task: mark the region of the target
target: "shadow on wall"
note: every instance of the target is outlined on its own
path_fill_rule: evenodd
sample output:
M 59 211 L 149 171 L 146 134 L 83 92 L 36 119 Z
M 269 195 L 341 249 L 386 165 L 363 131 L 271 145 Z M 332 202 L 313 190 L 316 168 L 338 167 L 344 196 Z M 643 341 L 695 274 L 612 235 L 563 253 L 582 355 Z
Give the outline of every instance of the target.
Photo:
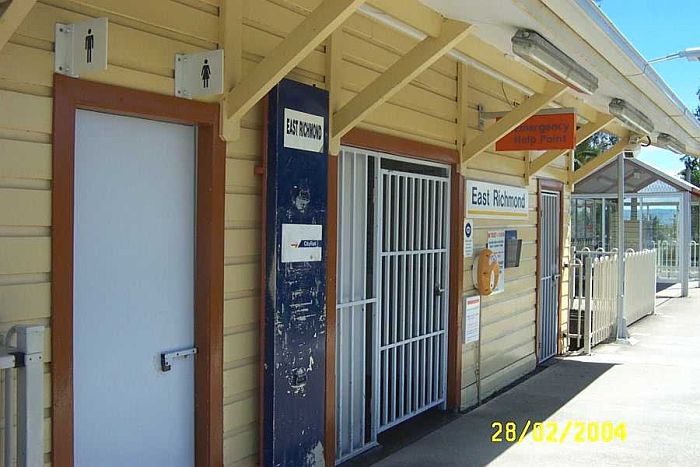
M 405 428 L 400 425 L 395 436 L 402 438 L 402 446 L 386 446 L 345 465 L 368 465 L 376 463 L 380 466 L 424 467 L 430 465 L 455 465 L 455 459 L 461 459 L 459 466 L 485 466 L 514 445 L 510 443 L 491 443 L 491 437 L 494 431 L 491 425 L 493 421 L 514 421 L 518 427 L 524 427 L 527 420 L 544 421 L 574 398 L 593 382 L 615 365 L 609 364 L 563 360 L 558 363 L 528 379 L 485 404 L 461 416 L 453 414 L 430 414 L 436 420 L 427 422 L 442 426 L 439 432 L 423 433 L 420 446 L 410 446 L 417 441 L 415 434 L 407 433 L 403 437 L 397 433 Z M 420 432 L 425 430 L 417 427 Z

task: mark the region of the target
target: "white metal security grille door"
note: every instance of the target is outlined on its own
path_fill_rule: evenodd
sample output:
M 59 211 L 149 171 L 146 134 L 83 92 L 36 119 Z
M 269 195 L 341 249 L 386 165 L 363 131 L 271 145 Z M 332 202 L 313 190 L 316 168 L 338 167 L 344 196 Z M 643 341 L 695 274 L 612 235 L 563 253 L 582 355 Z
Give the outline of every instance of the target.
M 446 389 L 446 349 L 448 286 L 449 178 L 410 172 L 401 170 L 402 164 L 383 160 L 379 188 L 380 233 L 379 238 L 380 263 L 378 273 L 381 300 L 376 325 L 375 343 L 378 349 L 377 358 L 379 396 L 375 403 L 378 431 L 383 431 L 421 412 L 444 402 Z
M 78 110 L 76 119 L 74 200 L 74 295 L 73 318 L 74 452 L 76 466 L 194 466 L 194 363 L 192 358 L 173 360 L 170 371 L 161 371 L 161 353 L 191 348 L 194 342 L 193 323 L 195 200 L 195 128 L 187 126 Z
M 337 313 L 336 318 L 336 458 L 341 461 L 358 454 L 377 443 L 368 431 L 367 405 L 372 388 L 368 374 L 371 370 L 371 346 L 368 350 L 367 340 L 371 333 L 371 325 L 377 299 L 372 273 L 375 268 L 372 254 L 374 242 L 374 185 L 378 159 L 363 152 L 344 149 L 339 156 L 338 193 Z
M 558 318 L 560 306 L 559 286 L 561 277 L 560 266 L 560 192 L 542 192 L 540 198 L 540 216 L 539 221 L 540 239 L 539 256 L 540 278 L 538 304 L 538 320 L 539 324 L 538 335 L 538 361 L 542 362 L 557 354 Z
M 425 410 L 444 403 L 446 390 L 446 344 L 448 299 L 449 191 L 449 166 L 428 164 L 372 152 L 344 148 L 339 157 L 338 196 L 338 243 L 336 353 L 336 462 L 341 462 L 375 445 L 379 433 Z

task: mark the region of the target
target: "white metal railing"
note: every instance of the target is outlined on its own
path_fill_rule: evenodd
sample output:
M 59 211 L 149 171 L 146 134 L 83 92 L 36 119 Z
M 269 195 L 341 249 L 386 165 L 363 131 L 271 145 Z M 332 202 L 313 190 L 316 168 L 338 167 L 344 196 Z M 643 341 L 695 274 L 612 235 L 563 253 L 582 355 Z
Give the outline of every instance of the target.
M 7 467 L 14 465 L 19 467 L 40 466 L 44 465 L 43 415 L 44 375 L 43 365 L 44 327 L 37 325 L 18 325 L 8 331 L 0 348 L 0 367 L 4 381 L 4 424 L 3 465 Z M 10 346 L 13 337 L 16 337 L 16 345 Z
M 680 280 L 680 269 L 678 249 L 678 242 L 674 240 L 671 241 L 663 240 L 656 242 L 657 241 L 652 242 L 656 251 L 656 269 L 657 278 L 662 281 L 671 281 L 675 282 Z
M 614 336 L 616 329 L 618 283 L 618 253 L 585 250 L 573 253 L 573 259 L 570 269 L 570 311 L 569 339 L 571 348 L 583 348 L 587 353 L 594 346 Z M 645 250 L 638 252 L 630 249 L 625 254 L 626 289 L 625 298 L 625 318 L 627 325 L 631 324 L 654 311 L 656 287 L 656 264 L 657 252 L 653 250 Z
M 700 280 L 700 243 L 694 241 L 690 241 L 690 257 L 689 272 L 691 280 Z
M 659 242 L 652 242 L 657 252 L 656 262 L 657 273 L 657 277 L 660 281 L 669 282 L 677 282 L 681 280 L 680 273 L 680 260 L 681 255 L 679 251 L 678 244 L 675 240 L 669 241 L 664 240 Z M 690 280 L 700 280 L 700 243 L 692 240 L 689 244 L 688 254 L 689 256 L 689 276 Z

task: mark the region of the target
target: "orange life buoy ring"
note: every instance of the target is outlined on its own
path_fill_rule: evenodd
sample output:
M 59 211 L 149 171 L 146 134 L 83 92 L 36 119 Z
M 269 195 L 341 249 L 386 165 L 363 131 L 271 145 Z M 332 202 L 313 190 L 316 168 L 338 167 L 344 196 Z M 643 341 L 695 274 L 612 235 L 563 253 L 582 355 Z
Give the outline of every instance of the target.
M 498 284 L 500 277 L 500 269 L 495 254 L 489 249 L 484 249 L 479 253 L 476 264 L 477 270 L 477 276 L 476 285 L 477 289 L 481 295 L 491 295 Z

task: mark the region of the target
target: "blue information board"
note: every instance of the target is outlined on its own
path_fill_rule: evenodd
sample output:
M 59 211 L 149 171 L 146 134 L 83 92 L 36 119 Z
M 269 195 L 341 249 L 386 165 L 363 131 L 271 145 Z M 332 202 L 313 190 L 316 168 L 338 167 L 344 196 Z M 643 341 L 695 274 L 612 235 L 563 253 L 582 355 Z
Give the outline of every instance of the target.
M 283 80 L 269 94 L 268 156 L 266 171 L 266 260 L 263 405 L 263 466 L 305 466 L 324 465 L 326 324 L 326 250 L 328 114 L 328 93 L 324 90 L 289 80 Z

